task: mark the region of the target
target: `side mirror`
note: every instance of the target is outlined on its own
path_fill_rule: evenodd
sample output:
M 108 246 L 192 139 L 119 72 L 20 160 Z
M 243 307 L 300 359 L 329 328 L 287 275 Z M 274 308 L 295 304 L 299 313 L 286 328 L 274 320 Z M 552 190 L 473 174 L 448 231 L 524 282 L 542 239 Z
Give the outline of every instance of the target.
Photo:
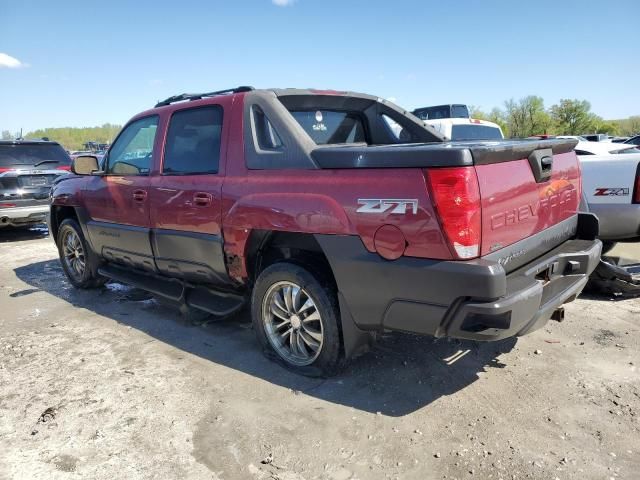
M 75 158 L 72 163 L 71 170 L 74 173 L 78 175 L 91 175 L 100 170 L 97 156 L 87 155 L 83 155 Z

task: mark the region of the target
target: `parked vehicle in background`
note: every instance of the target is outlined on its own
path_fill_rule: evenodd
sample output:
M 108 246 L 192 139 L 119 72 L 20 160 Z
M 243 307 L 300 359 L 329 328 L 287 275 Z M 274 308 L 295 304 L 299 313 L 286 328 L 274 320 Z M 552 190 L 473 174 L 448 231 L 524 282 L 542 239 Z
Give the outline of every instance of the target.
M 640 135 L 636 135 L 628 139 L 623 143 L 627 144 L 632 144 L 638 146 L 640 146 Z
M 469 111 L 467 105 L 461 104 L 450 104 L 446 105 L 442 105 L 417 108 L 412 112 L 414 115 L 423 120 L 431 120 L 449 118 L 470 118 Z
M 70 151 L 68 152 L 70 156 L 72 159 L 78 156 L 86 155 L 90 155 L 92 152 L 88 150 L 78 150 L 74 151 Z
M 50 189 L 54 180 L 62 175 L 68 174 L 71 163 L 71 159 L 65 150 L 56 142 L 41 140 L 20 139 L 9 141 L 0 141 L 0 228 L 10 226 L 27 226 L 45 222 L 49 207 L 48 201 Z
M 595 142 L 605 142 L 609 141 L 609 139 L 608 135 L 604 134 L 581 134 L 583 135 L 579 135 L 588 141 Z
M 593 213 L 599 218 L 600 226 L 599 238 L 603 241 L 603 255 L 614 248 L 617 242 L 640 242 L 640 150 L 632 148 L 621 153 L 579 155 L 583 176 L 583 199 L 580 210 Z M 636 295 L 640 294 L 640 263 L 613 256 L 604 256 L 591 277 L 591 288 L 612 294 L 621 294 Z
M 586 206 L 583 205 L 583 210 L 596 214 L 600 220 L 600 231 L 599 238 L 603 239 L 605 251 L 611 250 L 617 241 L 640 241 L 640 151 L 632 147 L 635 153 L 623 154 L 616 153 L 610 154 L 579 154 L 583 176 L 583 189 Z
M 85 150 L 88 151 L 96 153 L 97 152 L 104 152 L 108 149 L 110 144 L 105 142 L 103 142 L 90 141 L 84 143 Z
M 600 259 L 601 243 L 597 238 L 597 218 L 577 212 L 582 189 L 574 140 L 474 142 L 450 142 L 414 116 L 378 97 L 348 92 L 288 89 L 260 90 L 242 87 L 226 91 L 172 97 L 133 118 L 121 131 L 100 166 L 95 157 L 77 157 L 72 168 L 76 174 L 54 184 L 49 224 L 67 277 L 76 288 L 97 287 L 110 278 L 144 288 L 184 306 L 222 316 L 232 314 L 249 301 L 255 333 L 267 356 L 298 372 L 311 375 L 330 375 L 352 356 L 367 347 L 376 332 L 392 330 L 476 340 L 496 340 L 528 333 L 564 316 L 562 305 L 576 298 Z M 393 132 L 389 120 L 400 126 L 400 133 Z
M 500 126 L 492 122 L 477 119 L 453 118 L 452 119 L 430 120 L 426 120 L 425 124 L 431 127 L 442 135 L 446 140 L 457 141 L 480 140 L 502 140 L 504 137 Z
M 640 182 L 639 178 L 640 150 L 633 145 L 604 142 L 585 141 L 582 136 L 558 136 L 551 138 L 572 139 L 579 140 L 574 149 L 581 163 L 583 179 L 583 196 L 579 210 L 596 214 L 600 221 L 599 237 L 604 243 L 603 249 L 605 253 L 611 250 L 617 241 L 640 241 Z
M 581 156 L 586 155 L 598 155 L 621 154 L 640 153 L 640 151 L 634 145 L 609 142 L 596 142 L 579 140 L 582 137 L 568 136 L 558 136 L 557 138 L 574 138 L 578 140 L 578 143 L 575 148 L 577 155 Z

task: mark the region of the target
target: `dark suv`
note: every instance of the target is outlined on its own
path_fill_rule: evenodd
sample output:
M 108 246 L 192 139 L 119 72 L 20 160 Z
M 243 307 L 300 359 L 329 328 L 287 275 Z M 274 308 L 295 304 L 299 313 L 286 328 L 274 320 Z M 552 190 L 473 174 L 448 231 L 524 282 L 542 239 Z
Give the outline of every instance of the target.
M 8 226 L 24 226 L 39 223 L 44 223 L 49 209 L 48 198 L 51 185 L 58 176 L 65 174 L 70 170 L 71 160 L 66 151 L 56 142 L 45 140 L 15 140 L 13 141 L 0 141 L 0 228 Z

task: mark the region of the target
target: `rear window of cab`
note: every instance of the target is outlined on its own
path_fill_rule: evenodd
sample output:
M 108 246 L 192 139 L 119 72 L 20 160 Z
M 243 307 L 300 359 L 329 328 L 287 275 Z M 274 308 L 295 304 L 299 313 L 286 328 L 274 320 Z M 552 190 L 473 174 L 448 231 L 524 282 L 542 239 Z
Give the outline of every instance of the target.
M 322 110 L 290 110 L 291 114 L 297 122 L 317 145 L 351 143 L 359 143 L 366 142 L 364 123 L 359 113 L 334 110 L 320 109 Z

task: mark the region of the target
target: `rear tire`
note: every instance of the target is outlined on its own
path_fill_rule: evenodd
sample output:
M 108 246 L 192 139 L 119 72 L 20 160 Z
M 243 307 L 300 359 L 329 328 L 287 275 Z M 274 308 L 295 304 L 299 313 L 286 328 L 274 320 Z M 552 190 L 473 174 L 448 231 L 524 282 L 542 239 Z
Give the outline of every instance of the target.
M 61 264 L 66 275 L 71 284 L 78 288 L 87 289 L 100 287 L 106 283 L 107 279 L 96 272 L 100 262 L 97 256 L 88 246 L 83 234 L 81 228 L 76 220 L 68 218 L 61 223 L 58 232 L 57 239 L 57 243 Z
M 342 343 L 339 325 L 340 314 L 334 288 L 320 283 L 316 277 L 303 267 L 289 262 L 279 262 L 268 267 L 260 273 L 253 289 L 251 307 L 253 328 L 266 356 L 298 374 L 315 377 L 336 375 L 341 365 Z

